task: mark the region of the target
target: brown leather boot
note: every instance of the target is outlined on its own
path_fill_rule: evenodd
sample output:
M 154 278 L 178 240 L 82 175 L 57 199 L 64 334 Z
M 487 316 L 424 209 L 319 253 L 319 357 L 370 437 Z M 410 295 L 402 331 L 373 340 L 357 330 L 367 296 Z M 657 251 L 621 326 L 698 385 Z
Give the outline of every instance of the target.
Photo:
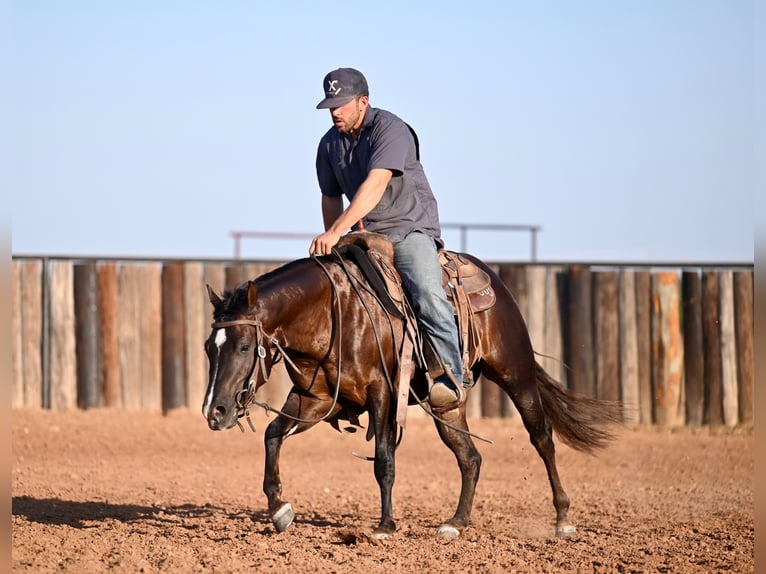
M 429 402 L 435 412 L 444 412 L 449 411 L 458 407 L 466 400 L 466 394 L 462 384 L 456 380 L 452 373 L 449 365 L 445 365 L 445 369 L 444 373 L 436 378 L 429 394 Z

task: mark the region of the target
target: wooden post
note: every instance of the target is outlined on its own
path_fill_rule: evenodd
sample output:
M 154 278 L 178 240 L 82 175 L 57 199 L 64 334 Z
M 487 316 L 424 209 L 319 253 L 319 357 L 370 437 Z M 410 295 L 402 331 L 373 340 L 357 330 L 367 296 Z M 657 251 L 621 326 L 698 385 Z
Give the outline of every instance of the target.
M 560 266 L 550 266 L 547 270 L 545 285 L 545 333 L 544 346 L 546 357 L 539 358 L 545 371 L 556 380 L 566 386 L 563 351 L 561 291 L 561 276 L 564 269 Z
M 123 407 L 120 357 L 119 320 L 119 286 L 117 276 L 117 268 L 115 263 L 102 263 L 98 270 L 98 297 L 100 324 L 102 379 L 103 383 L 103 404 L 107 407 Z
M 679 426 L 684 424 L 683 381 L 683 341 L 681 335 L 679 305 L 679 278 L 675 271 L 657 273 L 652 280 L 652 365 L 656 424 L 667 426 Z
M 704 270 L 702 275 L 703 342 L 705 359 L 704 366 L 705 404 L 704 423 L 711 425 L 721 425 L 723 421 L 722 392 L 722 368 L 720 350 L 719 309 L 719 286 L 717 272 L 712 270 Z
M 739 407 L 739 419 L 741 423 L 750 424 L 754 423 L 754 312 L 753 289 L 753 271 L 734 271 L 734 308 L 736 319 L 736 332 L 739 381 L 738 387 L 739 391 L 738 403 Z
M 24 402 L 27 407 L 41 408 L 43 400 L 43 363 L 42 359 L 43 337 L 43 288 L 42 261 L 24 261 L 21 266 L 21 277 L 23 285 L 23 306 L 21 311 L 23 324 L 23 368 L 25 392 Z
M 23 299 L 22 295 L 23 285 L 21 278 L 21 265 L 19 261 L 12 260 L 12 293 L 13 303 L 11 332 L 12 336 L 12 375 L 11 408 L 23 407 L 25 402 L 25 390 L 23 366 L 24 362 L 22 303 Z
M 118 320 L 122 397 L 122 404 L 128 411 L 141 408 L 141 362 L 139 316 L 143 311 L 141 301 L 138 264 L 132 263 L 122 263 L 119 269 L 119 299 Z
M 140 366 L 141 386 L 141 405 L 144 409 L 161 411 L 162 405 L 162 294 L 161 265 L 157 263 L 146 263 L 139 266 L 138 272 L 141 297 L 141 306 L 139 318 L 141 362 Z
M 184 267 L 184 300 L 185 328 L 186 386 L 185 390 L 186 406 L 197 410 L 202 404 L 207 383 L 207 360 L 204 350 L 204 342 L 209 333 L 208 308 L 212 308 L 208 300 L 207 293 L 203 280 L 203 271 L 202 264 L 198 262 L 187 262 Z
M 168 263 L 163 266 L 161 276 L 162 294 L 162 410 L 165 412 L 185 405 L 185 366 L 186 362 L 185 349 L 184 292 L 184 263 Z
M 734 315 L 733 273 L 731 270 L 720 270 L 719 275 L 719 299 L 722 371 L 722 398 L 724 423 L 728 426 L 735 426 L 738 421 L 737 357 L 736 338 Z
M 241 263 L 235 263 L 226 267 L 225 272 L 225 287 L 232 290 L 248 279 L 245 265 Z
M 540 353 L 547 354 L 544 344 L 545 340 L 545 301 L 546 297 L 545 290 L 545 267 L 537 265 L 533 265 L 526 268 L 527 274 L 527 307 L 526 322 L 533 349 Z
M 617 271 L 600 271 L 593 274 L 594 283 L 594 317 L 595 321 L 594 338 L 594 345 L 596 360 L 596 391 L 598 398 L 611 401 L 620 401 L 619 342 L 617 280 Z
M 686 413 L 687 423 L 691 425 L 703 425 L 704 403 L 704 360 L 702 314 L 702 302 L 701 281 L 699 271 L 686 269 L 682 274 L 682 288 L 684 347 Z
M 576 393 L 594 398 L 596 396 L 592 333 L 593 329 L 592 306 L 592 278 L 590 268 L 580 265 L 574 265 L 569 268 L 567 314 L 568 348 L 565 352 L 566 362 L 571 368 L 568 378 L 570 383 L 570 388 Z
M 652 388 L 651 349 L 651 273 L 647 270 L 636 271 L 635 279 L 636 295 L 636 316 L 639 398 L 639 419 L 641 424 L 650 425 L 654 423 L 654 400 Z
M 12 406 L 38 408 L 43 407 L 43 363 L 42 359 L 43 333 L 42 262 L 38 260 L 13 260 L 13 298 L 14 310 L 13 319 L 14 323 L 13 332 L 13 363 L 14 385 L 12 397 Z
M 96 408 L 100 406 L 101 375 L 100 356 L 99 318 L 97 266 L 95 262 L 74 265 L 74 300 L 77 368 L 77 405 L 83 409 Z
M 50 275 L 50 409 L 55 410 L 66 410 L 77 406 L 77 368 L 76 363 L 73 276 L 71 261 L 53 261 L 49 263 Z
M 624 269 L 620 271 L 619 284 L 619 332 L 621 400 L 624 406 L 624 421 L 629 424 L 637 424 L 640 420 L 639 397 L 638 358 L 637 330 L 635 270 Z
M 206 263 L 203 272 L 203 282 L 202 289 L 204 294 L 203 309 L 207 328 L 212 320 L 212 306 L 209 301 L 207 293 L 206 285 L 208 285 L 220 296 L 226 286 L 226 276 L 225 265 L 222 263 Z M 206 337 L 209 332 L 206 327 Z

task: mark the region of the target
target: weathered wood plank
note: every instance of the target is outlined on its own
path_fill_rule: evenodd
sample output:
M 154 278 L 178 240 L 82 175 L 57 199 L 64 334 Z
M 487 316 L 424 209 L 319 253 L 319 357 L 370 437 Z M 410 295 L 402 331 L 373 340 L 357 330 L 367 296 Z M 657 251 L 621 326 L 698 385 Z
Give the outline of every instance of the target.
M 51 261 L 49 265 L 50 301 L 50 406 L 51 410 L 64 410 L 75 408 L 77 404 L 77 369 L 76 365 L 73 272 L 71 261 Z
M 185 406 L 186 401 L 185 392 L 185 371 L 186 359 L 185 355 L 184 278 L 184 263 L 174 262 L 163 265 L 161 273 L 161 293 L 162 322 L 161 326 L 162 398 L 162 412 Z
M 23 356 L 24 404 L 28 407 L 40 408 L 43 403 L 43 362 L 42 358 L 43 338 L 43 265 L 41 260 L 31 260 L 21 262 L 22 294 L 23 298 L 21 311 L 23 324 Z
M 204 350 L 204 342 L 209 333 L 208 310 L 212 308 L 209 302 L 203 278 L 203 264 L 198 262 L 187 262 L 184 267 L 184 310 L 185 316 L 186 398 L 186 406 L 197 410 L 202 404 L 207 383 L 207 360 Z
M 701 280 L 699 270 L 686 270 L 682 272 L 683 329 L 684 335 L 685 397 L 686 415 L 687 425 L 703 425 L 704 411 L 704 360 L 702 314 L 702 303 Z
M 640 423 L 639 396 L 638 358 L 635 271 L 630 269 L 622 269 L 619 275 L 619 313 L 620 385 L 621 397 L 624 407 L 624 421 L 629 424 Z
M 736 320 L 737 354 L 738 359 L 739 419 L 741 423 L 750 424 L 754 423 L 754 311 L 753 288 L 753 271 L 734 271 L 734 303 Z
M 561 289 L 561 276 L 563 272 L 563 266 L 551 266 L 547 268 L 545 283 L 545 323 L 544 346 L 546 356 L 539 359 L 546 372 L 566 387 L 566 372 L 564 368 L 562 322 Z
M 565 353 L 567 363 L 571 368 L 568 378 L 572 390 L 577 393 L 589 397 L 596 397 L 595 378 L 595 365 L 593 341 L 592 274 L 589 267 L 581 265 L 572 265 L 569 270 L 568 278 L 567 315 L 568 348 Z
M 77 404 L 82 410 L 100 407 L 101 399 L 102 379 L 101 375 L 100 324 L 98 298 L 98 281 L 97 264 L 93 261 L 74 265 L 74 295 L 76 356 L 77 362 Z
M 142 405 L 141 375 L 141 338 L 139 317 L 144 312 L 142 306 L 140 283 L 139 265 L 132 263 L 122 263 L 119 269 L 119 296 L 120 300 L 119 325 L 121 376 L 122 382 L 123 404 L 126 409 L 133 410 L 140 409 Z
M 654 423 L 654 402 L 652 386 L 651 350 L 651 274 L 648 270 L 641 270 L 636 272 L 635 280 L 636 288 L 636 313 L 639 392 L 639 419 L 641 424 L 650 425 Z
M 705 270 L 702 274 L 703 341 L 705 361 L 704 366 L 705 404 L 704 423 L 716 426 L 723 424 L 722 387 L 722 367 L 720 350 L 721 346 L 719 322 L 719 286 L 717 272 L 713 270 Z
M 217 263 L 209 262 L 204 264 L 203 275 L 203 287 L 208 285 L 220 296 L 226 287 L 226 267 L 224 263 Z M 212 306 L 209 301 L 207 294 L 207 290 L 205 287 L 204 292 L 204 314 L 208 324 L 212 318 Z
M 722 400 L 724 425 L 735 426 L 738 422 L 737 357 L 735 324 L 734 315 L 733 271 L 724 269 L 719 272 L 719 302 L 721 345 Z
M 543 266 L 535 265 L 531 265 L 527 267 L 527 307 L 526 322 L 533 349 L 539 353 L 547 354 L 545 347 L 545 302 L 546 296 L 545 291 L 546 283 L 545 279 L 546 271 Z
M 669 271 L 655 274 L 652 281 L 652 379 L 655 405 L 654 409 L 656 424 L 666 426 L 680 426 L 684 424 L 683 383 L 683 342 L 681 334 L 679 305 L 680 301 L 678 276 L 676 272 Z
M 24 338 L 22 312 L 24 298 L 23 293 L 24 285 L 21 278 L 21 262 L 12 261 L 12 319 L 11 332 L 12 336 L 11 347 L 12 378 L 11 397 L 11 408 L 25 407 L 25 387 L 23 366 L 24 362 Z
M 595 335 L 594 340 L 594 353 L 596 357 L 596 392 L 598 397 L 604 400 L 620 401 L 620 393 L 618 305 L 618 277 L 616 271 L 598 271 L 593 274 Z
M 100 325 L 102 378 L 103 384 L 103 405 L 107 407 L 123 407 L 122 386 L 122 376 L 120 360 L 119 293 L 119 284 L 116 263 L 110 262 L 100 264 L 98 271 L 98 297 Z
M 233 263 L 225 267 L 225 285 L 226 289 L 234 289 L 245 281 L 249 279 L 246 263 Z
M 140 265 L 138 270 L 141 299 L 141 306 L 139 318 L 140 342 L 141 405 L 143 409 L 154 410 L 161 410 L 162 406 L 162 296 L 161 275 L 162 267 L 160 263 L 145 263 Z

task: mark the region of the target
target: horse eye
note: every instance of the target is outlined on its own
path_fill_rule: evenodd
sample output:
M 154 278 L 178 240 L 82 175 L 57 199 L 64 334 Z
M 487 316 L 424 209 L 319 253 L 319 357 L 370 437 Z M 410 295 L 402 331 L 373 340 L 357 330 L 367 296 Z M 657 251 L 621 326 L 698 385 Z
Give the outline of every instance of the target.
M 241 352 L 247 352 L 250 348 L 250 344 L 243 344 L 241 348 Z

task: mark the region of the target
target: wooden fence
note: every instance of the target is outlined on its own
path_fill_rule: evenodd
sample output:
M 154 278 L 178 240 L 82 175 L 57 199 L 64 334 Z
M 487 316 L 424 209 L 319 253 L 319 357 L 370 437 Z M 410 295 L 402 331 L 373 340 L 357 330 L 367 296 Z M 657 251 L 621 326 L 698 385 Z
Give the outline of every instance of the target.
M 566 264 L 502 264 L 493 266 L 515 296 L 524 315 L 541 365 L 568 388 L 589 396 L 622 401 L 627 405 L 626 423 L 671 426 L 753 424 L 754 373 L 753 346 L 753 265 L 688 267 Z M 13 261 L 13 370 L 12 403 L 13 408 L 84 409 L 103 407 L 168 411 L 179 407 L 200 408 L 207 382 L 207 363 L 202 344 L 208 335 L 212 308 L 206 297 L 206 283 L 218 291 L 277 267 L 279 263 L 217 261 L 162 261 L 15 257 Z M 510 400 L 494 385 L 481 380 L 469 396 L 469 417 L 517 416 Z M 278 407 L 290 386 L 284 371 L 278 371 L 258 395 Z M 416 407 L 410 407 L 411 416 L 421 416 Z

